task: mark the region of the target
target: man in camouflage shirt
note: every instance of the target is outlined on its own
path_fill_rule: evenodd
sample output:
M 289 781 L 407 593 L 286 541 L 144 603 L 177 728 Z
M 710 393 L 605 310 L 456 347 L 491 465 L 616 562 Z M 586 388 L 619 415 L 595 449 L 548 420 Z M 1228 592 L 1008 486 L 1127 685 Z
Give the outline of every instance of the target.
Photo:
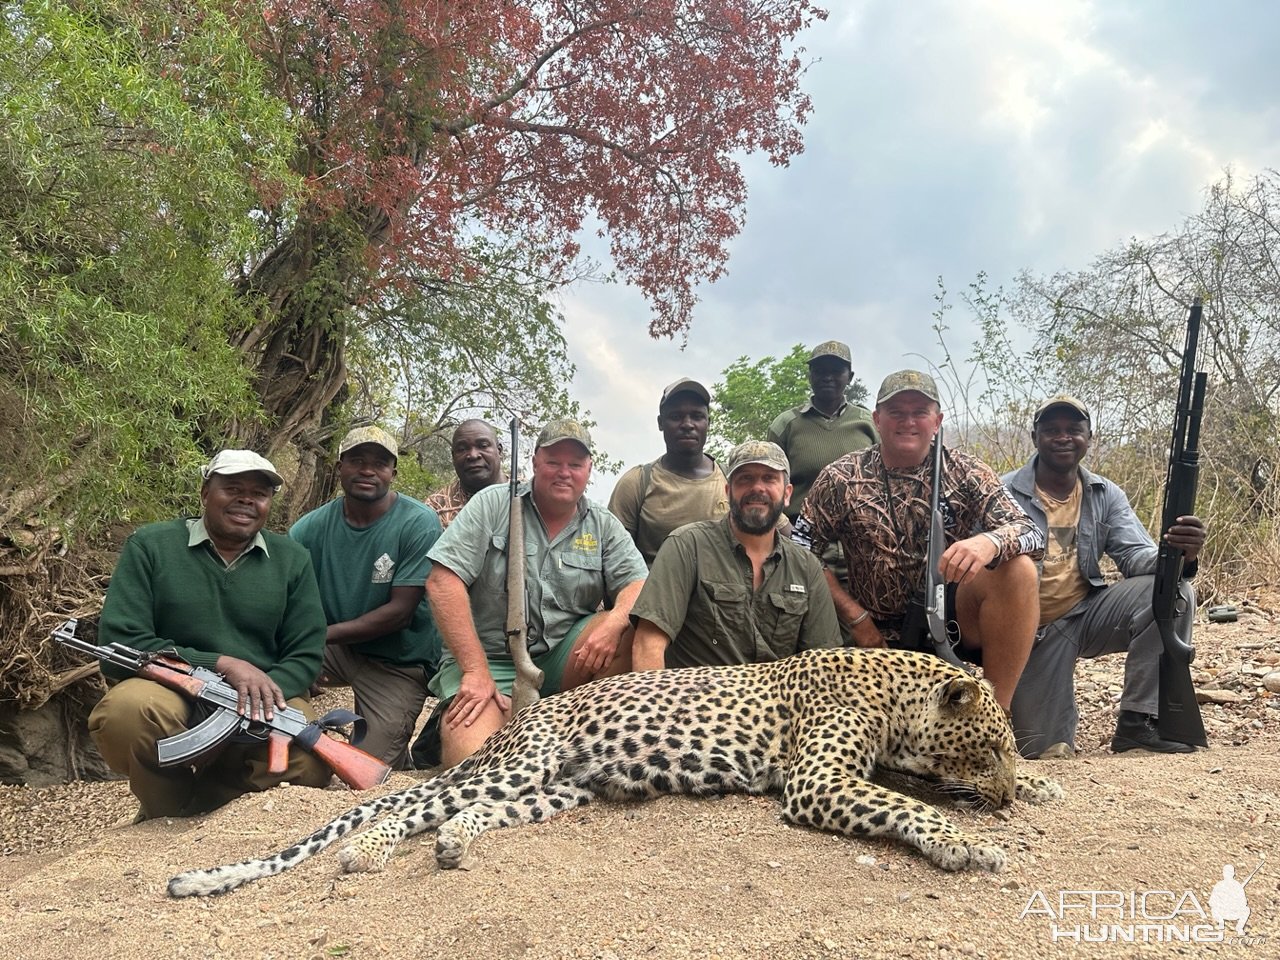
M 838 459 L 820 473 L 806 500 L 793 537 L 819 555 L 832 540 L 841 543 L 849 567 L 849 588 L 841 590 L 828 573 L 837 613 L 859 647 L 881 647 L 897 641 L 910 597 L 924 588 L 924 560 L 929 528 L 933 441 L 943 420 L 933 377 L 909 369 L 889 375 L 880 387 L 873 416 L 881 443 Z M 944 447 L 940 503 L 948 543 L 939 568 L 948 585 L 948 616 L 960 627 L 960 653 L 981 663 L 999 702 L 1007 711 L 1036 631 L 1038 617 L 1037 560 L 1043 554 L 1045 538 L 989 467 L 969 455 Z

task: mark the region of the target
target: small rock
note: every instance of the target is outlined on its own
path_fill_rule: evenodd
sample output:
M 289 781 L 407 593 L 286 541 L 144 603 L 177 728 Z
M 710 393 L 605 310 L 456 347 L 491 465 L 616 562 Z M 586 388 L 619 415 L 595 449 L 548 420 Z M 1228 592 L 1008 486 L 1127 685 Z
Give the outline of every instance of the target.
M 1262 677 L 1262 684 L 1265 689 L 1272 693 L 1280 693 L 1280 671 L 1273 670 Z
M 861 865 L 868 866 L 874 866 L 877 862 L 876 858 L 871 855 L 866 854 L 857 856 L 855 862 Z
M 1245 695 L 1231 690 L 1224 689 L 1197 688 L 1196 693 L 1196 699 L 1198 703 L 1210 703 L 1226 705 L 1239 703 L 1248 699 Z

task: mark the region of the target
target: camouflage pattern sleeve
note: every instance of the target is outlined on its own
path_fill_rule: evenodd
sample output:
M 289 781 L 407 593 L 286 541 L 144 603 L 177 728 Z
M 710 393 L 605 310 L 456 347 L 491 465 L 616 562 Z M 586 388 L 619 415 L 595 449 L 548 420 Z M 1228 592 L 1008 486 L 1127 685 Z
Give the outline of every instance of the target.
M 1025 553 L 1037 562 L 1044 555 L 1045 536 L 1017 502 L 992 469 L 976 457 L 944 448 L 947 478 L 943 487 L 960 491 L 961 529 L 967 529 L 972 534 L 989 533 L 998 539 L 999 551 L 994 565 Z

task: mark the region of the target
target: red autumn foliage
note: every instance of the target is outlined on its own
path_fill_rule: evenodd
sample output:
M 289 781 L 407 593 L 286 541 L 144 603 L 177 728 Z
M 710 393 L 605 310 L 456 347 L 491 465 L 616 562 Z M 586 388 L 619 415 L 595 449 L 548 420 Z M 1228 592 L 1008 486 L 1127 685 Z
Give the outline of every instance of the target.
M 369 243 L 364 260 L 375 283 L 394 277 L 408 262 L 445 279 L 464 266 L 464 235 L 475 227 L 525 240 L 543 251 L 550 276 L 567 268 L 578 252 L 573 236 L 594 217 L 622 276 L 639 287 L 653 305 L 652 335 L 672 335 L 688 328 L 697 284 L 723 274 L 727 243 L 741 227 L 746 199 L 740 157 L 759 150 L 780 165 L 802 149 L 800 129 L 811 104 L 798 85 L 804 65 L 793 38 L 825 13 L 806 0 L 400 0 L 271 0 L 250 32 L 275 87 L 305 128 L 299 167 L 312 190 L 305 218 L 321 218 L 337 209 L 354 218 Z

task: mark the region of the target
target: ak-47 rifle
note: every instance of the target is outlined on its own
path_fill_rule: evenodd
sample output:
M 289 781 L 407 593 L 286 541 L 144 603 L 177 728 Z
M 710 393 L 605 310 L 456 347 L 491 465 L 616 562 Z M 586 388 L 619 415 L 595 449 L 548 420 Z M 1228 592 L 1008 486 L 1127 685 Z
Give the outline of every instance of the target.
M 268 771 L 277 774 L 286 771 L 289 743 L 295 743 L 324 760 L 343 781 L 357 790 L 369 789 L 386 781 L 391 767 L 354 745 L 326 736 L 324 732 L 353 722 L 361 731 L 364 720 L 349 711 L 336 710 L 313 722 L 294 707 L 275 708 L 270 720 L 245 716 L 238 711 L 239 693 L 216 672 L 186 663 L 173 652 L 141 651 L 116 642 L 101 647 L 74 635 L 78 621 L 70 618 L 54 630 L 52 636 L 59 643 L 125 669 L 174 690 L 196 702 L 213 708 L 211 715 L 190 730 L 156 742 L 160 766 L 187 764 L 237 733 L 268 741 Z
M 1207 740 L 1191 676 L 1190 665 L 1194 657 L 1194 647 L 1183 642 L 1176 634 L 1174 624 L 1184 563 L 1183 551 L 1167 542 L 1165 535 L 1180 517 L 1193 514 L 1198 480 L 1198 438 L 1208 375 L 1195 369 L 1203 302 L 1197 297 L 1190 308 L 1166 482 L 1152 604 L 1163 647 L 1159 667 L 1159 700 L 1158 731 L 1164 739 L 1207 747 Z
M 526 603 L 523 503 L 517 492 L 518 485 L 519 417 L 514 417 L 510 424 L 512 458 L 510 476 L 510 512 L 507 548 L 507 583 L 508 605 L 506 621 L 507 650 L 513 661 L 516 674 L 512 690 L 512 715 L 538 700 L 545 674 L 533 661 L 528 649 Z
M 943 448 L 943 429 L 940 425 L 934 439 L 930 510 L 930 528 L 925 555 L 926 620 L 934 654 L 954 665 L 967 669 L 955 652 L 952 632 L 948 629 L 945 600 L 947 583 L 940 573 L 941 558 L 947 547 L 944 524 L 940 507 L 940 493 L 942 478 Z

